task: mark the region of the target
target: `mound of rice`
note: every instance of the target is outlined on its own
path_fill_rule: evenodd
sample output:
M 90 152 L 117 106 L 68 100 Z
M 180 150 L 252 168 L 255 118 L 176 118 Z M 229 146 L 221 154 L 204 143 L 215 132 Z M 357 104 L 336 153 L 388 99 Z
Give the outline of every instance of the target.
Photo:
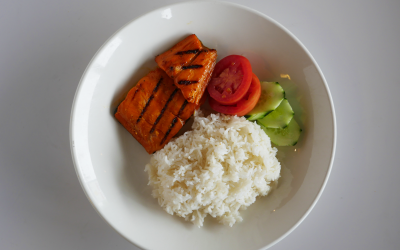
M 242 117 L 213 114 L 204 118 L 201 112 L 196 112 L 192 130 L 169 142 L 163 149 L 158 151 L 152 156 L 150 163 L 146 165 L 145 170 L 149 175 L 149 183 L 153 188 L 153 195 L 165 211 L 171 215 L 175 214 L 192 222 L 199 227 L 203 226 L 204 218 L 209 214 L 221 223 L 231 226 L 238 221 L 243 221 L 239 211 L 254 203 L 258 195 L 265 196 L 271 191 L 271 184 L 275 184 L 280 175 L 281 166 L 276 157 L 277 149 L 271 147 L 270 139 L 257 124 L 249 121 Z

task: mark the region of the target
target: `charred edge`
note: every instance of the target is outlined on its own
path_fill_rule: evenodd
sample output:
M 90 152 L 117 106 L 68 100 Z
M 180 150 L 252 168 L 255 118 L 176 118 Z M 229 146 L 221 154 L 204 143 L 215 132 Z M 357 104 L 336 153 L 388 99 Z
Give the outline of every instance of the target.
M 180 85 L 189 85 L 194 84 L 199 82 L 197 81 L 183 80 L 182 80 L 177 83 Z
M 172 100 L 174 96 L 178 91 L 180 89 L 175 89 L 171 95 L 170 96 L 160 113 L 153 125 L 152 129 L 150 130 L 150 134 L 154 132 L 156 126 L 162 117 L 164 113 L 167 108 L 168 105 Z
M 201 68 L 204 66 L 202 65 L 190 65 L 188 66 L 184 66 L 183 65 L 182 70 L 191 69 L 196 69 Z
M 200 51 L 197 49 L 194 50 L 180 51 L 175 54 L 177 55 L 192 54 L 196 54 Z
M 188 103 L 188 102 L 186 99 L 185 101 L 181 107 L 179 111 L 177 116 L 180 118 L 181 114 L 182 116 L 183 111 Z
M 173 128 L 178 120 L 178 117 L 175 117 L 172 121 L 172 122 L 169 128 L 161 142 L 160 145 L 162 145 L 165 141 Z
M 159 87 L 160 86 L 163 79 L 164 78 L 161 78 L 154 89 L 153 89 L 152 93 L 147 102 L 141 113 L 136 122 L 137 123 L 139 123 L 141 119 L 146 111 L 149 105 L 152 100 L 153 98 L 154 100 L 154 95 L 157 91 Z

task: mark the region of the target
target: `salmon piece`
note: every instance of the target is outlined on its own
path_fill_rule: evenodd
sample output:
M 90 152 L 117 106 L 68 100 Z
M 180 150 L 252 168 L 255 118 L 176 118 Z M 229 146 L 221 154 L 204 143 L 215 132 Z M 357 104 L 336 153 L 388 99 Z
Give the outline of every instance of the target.
M 182 67 L 188 65 L 194 58 L 203 47 L 200 41 L 195 34 L 192 34 L 187 37 L 175 45 L 170 49 L 162 54 L 156 56 L 155 60 L 159 67 L 162 69 L 173 79 L 180 73 Z
M 146 76 L 139 80 L 136 86 L 131 89 L 124 100 L 118 107 L 115 117 L 132 135 L 146 150 L 150 154 L 164 147 L 170 140 L 174 136 L 179 132 L 186 120 L 192 116 L 195 110 L 199 108 L 199 105 L 187 103 L 180 90 L 174 85 L 173 80 L 169 78 L 167 74 L 162 69 L 158 68 L 152 71 Z
M 210 79 L 216 63 L 217 54 L 216 50 L 208 48 L 202 45 L 199 39 L 193 34 L 178 43 L 169 50 L 158 56 L 155 59 L 160 68 L 164 70 L 174 81 L 175 85 L 181 90 L 183 95 L 188 102 L 198 105 L 200 100 L 204 93 Z

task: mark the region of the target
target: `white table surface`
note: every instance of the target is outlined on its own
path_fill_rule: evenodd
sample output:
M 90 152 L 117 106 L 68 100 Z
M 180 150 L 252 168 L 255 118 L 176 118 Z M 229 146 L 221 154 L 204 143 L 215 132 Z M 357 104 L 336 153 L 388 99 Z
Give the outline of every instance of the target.
M 72 101 L 82 73 L 97 49 L 119 28 L 131 20 L 151 10 L 180 1 L 168 0 L 147 1 L 133 0 L 99 1 L 89 0 L 58 1 L 41 0 L 1 0 L 0 6 L 0 249 L 91 249 L 101 250 L 138 249 L 113 230 L 94 210 L 85 196 L 76 176 L 71 157 L 69 142 L 69 123 Z M 323 249 L 327 250 L 348 249 L 400 249 L 400 152 L 395 152 L 400 140 L 400 95 L 400 0 L 355 0 L 351 1 L 335 0 L 320 1 L 274 0 L 263 1 L 249 0 L 233 1 L 248 6 L 266 14 L 282 24 L 303 42 L 319 64 L 328 82 L 336 109 L 337 125 L 337 148 L 333 169 L 324 193 L 310 215 L 287 237 L 270 249 Z

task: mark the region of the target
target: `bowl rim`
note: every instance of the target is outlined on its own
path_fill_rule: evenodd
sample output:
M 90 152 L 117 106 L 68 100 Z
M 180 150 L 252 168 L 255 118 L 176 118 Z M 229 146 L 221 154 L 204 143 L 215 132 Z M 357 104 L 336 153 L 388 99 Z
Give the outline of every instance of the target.
M 261 12 L 246 6 L 240 4 L 223 1 L 207 0 L 203 1 L 199 0 L 193 1 L 186 1 L 163 6 L 145 13 L 129 21 L 112 34 L 100 47 L 93 56 L 86 67 L 79 81 L 72 104 L 70 116 L 69 135 L 70 145 L 70 149 L 74 167 L 76 173 L 80 184 L 87 198 L 100 217 L 115 231 L 135 246 L 141 249 L 145 249 L 145 247 L 133 241 L 124 233 L 116 229 L 103 215 L 87 191 L 87 187 L 85 183 L 83 183 L 82 177 L 78 167 L 76 156 L 74 152 L 74 143 L 73 138 L 75 133 L 73 125 L 75 118 L 77 99 L 83 84 L 83 81 L 92 65 L 94 60 L 98 57 L 100 53 L 109 42 L 119 33 L 133 23 L 142 18 L 167 8 L 173 8 L 177 6 L 190 4 L 209 3 L 230 6 L 250 12 L 267 20 L 277 26 L 293 39 L 303 50 L 313 63 L 322 79 L 328 97 L 332 115 L 333 127 L 333 133 L 332 150 L 329 162 L 329 167 L 321 187 L 316 197 L 310 206 L 300 219 L 285 233 L 267 245 L 257 250 L 264 250 L 273 246 L 285 238 L 301 224 L 313 209 L 323 193 L 332 170 L 336 151 L 337 131 L 336 116 L 332 97 L 326 80 L 320 67 L 312 55 L 302 42 L 292 33 L 288 29 L 272 18 Z

